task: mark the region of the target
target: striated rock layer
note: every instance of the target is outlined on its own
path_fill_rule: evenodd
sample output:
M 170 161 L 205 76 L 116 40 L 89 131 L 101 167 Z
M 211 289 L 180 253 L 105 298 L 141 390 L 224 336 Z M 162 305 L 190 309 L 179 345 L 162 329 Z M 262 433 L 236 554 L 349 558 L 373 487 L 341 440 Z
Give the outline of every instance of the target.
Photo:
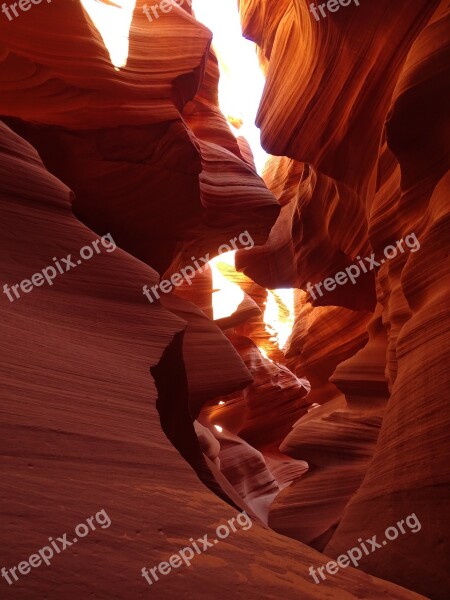
M 441 0 L 359 2 L 314 21 L 307 1 L 239 0 L 244 34 L 255 41 L 267 81 L 257 117 L 264 148 L 273 155 L 259 178 L 247 140 L 233 136 L 218 106 L 218 61 L 211 47 L 211 33 L 179 5 L 149 24 L 139 0 L 133 13 L 126 68 L 114 69 L 98 31 L 78 2 L 41 3 L 11 21 L 0 15 L 0 188 L 2 282 L 13 285 L 109 232 L 118 248 L 100 253 L 46 285 L 11 301 L 1 297 L 3 410 L 2 487 L 3 563 L 8 569 L 104 507 L 112 523 L 11 585 L 2 580 L 5 596 L 29 600 L 81 598 L 205 597 L 381 599 L 449 598 L 448 539 L 443 521 L 449 484 L 447 387 L 449 206 L 447 82 L 449 12 Z M 142 292 L 201 256 L 215 257 L 220 247 L 246 230 L 256 246 L 236 252 L 236 269 L 221 266 L 223 274 L 243 291 L 242 303 L 214 322 L 212 267 L 206 266 L 193 279 L 150 303 Z M 231 517 L 244 508 L 254 518 L 251 529 L 239 531 L 148 589 L 140 568 L 152 568 Z M 360 569 L 343 568 L 317 585 L 308 573 L 368 538 L 414 513 L 422 525 L 361 559 Z M 295 287 L 295 323 L 286 347 L 281 349 L 265 320 L 269 289 Z M 334 290 L 312 287 L 372 255 L 380 259 L 386 247 L 413 234 L 418 243 Z M 288 310 L 277 298 L 279 313 Z
M 309 16 L 308 2 L 279 3 L 242 0 L 240 6 L 245 34 L 258 43 L 267 79 L 258 118 L 266 151 L 289 158 L 274 159 L 266 165 L 265 181 L 282 203 L 282 212 L 265 245 L 238 256 L 238 267 L 262 286 L 293 285 L 307 290 L 307 284 L 320 282 L 372 252 L 379 258 L 386 247 L 413 234 L 419 243 L 410 251 L 400 253 L 357 281 L 320 296 L 308 295 L 312 307 L 310 320 L 323 334 L 325 314 L 335 315 L 336 334 L 315 349 L 316 361 L 322 356 L 332 359 L 334 343 L 342 350 L 341 340 L 347 338 L 348 356 L 336 357 L 333 374 L 317 364 L 324 379 L 311 380 L 315 403 L 323 404 L 298 421 L 280 449 L 291 456 L 308 462 L 311 471 L 276 498 L 268 521 L 274 528 L 336 556 L 355 545 L 358 538 L 382 537 L 386 528 L 414 512 L 422 522 L 421 532 L 403 536 L 362 560 L 363 569 L 435 598 L 447 598 L 450 591 L 444 516 L 450 473 L 447 467 L 449 412 L 444 399 L 449 380 L 445 357 L 448 350 L 448 196 L 448 47 L 449 13 L 445 2 L 382 2 L 349 7 L 316 23 Z M 300 325 L 303 311 L 297 310 L 296 330 L 286 356 L 298 375 L 306 375 L 314 356 L 306 355 L 310 332 Z M 359 310 L 374 311 L 371 319 L 360 322 L 370 335 L 358 343 L 356 325 Z M 347 310 L 350 328 L 336 307 Z M 330 385 L 344 396 L 331 393 Z
M 187 380 L 179 337 L 188 328 L 191 314 L 194 327 L 189 344 L 195 343 L 196 313 L 188 303 L 183 307 L 187 321 L 158 304 L 150 305 L 136 289 L 142 280 L 156 281 L 155 271 L 119 248 L 100 254 L 64 274 L 50 286 L 41 286 L 11 303 L 4 297 L 1 306 L 4 403 L 2 421 L 2 538 L 14 542 L 3 546 L 1 563 L 10 569 L 45 545 L 50 534 L 55 539 L 103 508 L 111 519 L 109 528 L 98 529 L 53 559 L 49 567 L 42 566 L 10 586 L 2 580 L 3 597 L 33 600 L 44 598 L 140 598 L 149 593 L 140 568 L 154 566 L 188 544 L 188 539 L 210 534 L 237 511 L 205 489 L 163 434 L 166 408 L 156 409 L 155 400 L 176 412 L 185 439 L 179 448 L 191 462 L 203 463 L 203 470 L 210 471 L 202 456 L 187 409 Z M 70 209 L 71 191 L 45 169 L 35 150 L 5 126 L 0 126 L 0 213 L 5 228 L 1 240 L 1 275 L 12 284 L 47 266 L 50 257 L 74 254 L 98 237 L 74 217 Z M 174 598 L 189 587 L 193 597 L 229 597 L 230 591 L 257 598 L 296 597 L 300 588 L 312 598 L 322 598 L 321 592 L 307 574 L 308 566 L 324 560 L 319 553 L 290 539 L 278 536 L 255 523 L 250 530 L 237 532 L 207 555 L 198 557 L 195 565 L 154 584 L 151 593 L 157 598 Z M 388 597 L 403 600 L 423 597 L 356 571 L 346 571 L 332 583 L 332 589 L 349 598 L 359 598 L 361 588 L 368 598 Z M 230 344 L 220 351 L 225 360 L 232 360 L 235 353 Z M 242 578 L 239 582 L 230 580 L 230 568 Z

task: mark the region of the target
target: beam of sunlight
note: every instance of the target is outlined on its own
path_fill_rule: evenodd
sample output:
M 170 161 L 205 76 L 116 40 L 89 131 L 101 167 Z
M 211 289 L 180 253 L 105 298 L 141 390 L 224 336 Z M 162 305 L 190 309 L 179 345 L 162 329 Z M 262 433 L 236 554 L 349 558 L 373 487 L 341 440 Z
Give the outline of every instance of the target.
M 81 0 L 81 3 L 99 32 L 110 55 L 111 63 L 115 66 L 116 70 L 126 65 L 129 49 L 129 31 L 136 3 L 136 0 L 117 0 L 105 2 L 97 0 Z
M 229 124 L 236 124 L 236 127 L 229 125 L 235 136 L 242 136 L 246 138 L 254 155 L 255 165 L 260 175 L 268 156 L 261 146 L 259 129 L 254 124 L 265 82 L 257 57 L 255 44 L 243 38 L 238 9 L 238 4 L 236 0 L 193 0 L 193 6 L 195 17 L 213 32 L 213 46 L 219 62 L 220 75 L 219 86 L 219 101 L 221 110 L 228 120 Z

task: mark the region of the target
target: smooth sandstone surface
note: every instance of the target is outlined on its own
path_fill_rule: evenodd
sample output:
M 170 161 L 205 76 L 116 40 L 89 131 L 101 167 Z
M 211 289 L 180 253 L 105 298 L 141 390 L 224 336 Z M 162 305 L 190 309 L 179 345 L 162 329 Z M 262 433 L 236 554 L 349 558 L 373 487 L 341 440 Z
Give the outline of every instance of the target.
M 115 71 L 100 35 L 78 2 L 41 3 L 11 22 L 0 16 L 0 258 L 2 283 L 15 284 L 109 232 L 119 247 L 100 254 L 13 302 L 1 293 L 2 415 L 2 567 L 15 566 L 45 545 L 104 507 L 113 523 L 97 530 L 10 586 L 1 579 L 1 596 L 30 600 L 78 598 L 236 598 L 447 599 L 450 592 L 445 516 L 449 489 L 448 330 L 449 153 L 448 142 L 448 8 L 442 0 L 382 1 L 352 5 L 318 23 L 311 18 L 307 0 L 239 0 L 244 35 L 255 41 L 267 80 L 257 118 L 264 148 L 272 155 L 260 179 L 246 139 L 233 136 L 218 106 L 218 61 L 211 47 L 211 33 L 187 10 L 177 7 L 150 25 L 138 0 L 132 19 L 127 66 Z M 211 268 L 151 304 L 141 292 L 208 253 L 212 259 L 220 246 L 247 229 L 256 247 L 236 252 L 236 266 L 226 276 L 244 291 L 242 303 L 228 316 L 213 321 Z M 254 519 L 251 529 L 234 534 L 149 587 L 140 568 L 151 568 L 231 518 L 244 508 Z M 414 512 L 423 526 L 363 558 L 359 569 L 345 568 L 317 586 L 307 571 L 327 562 Z M 356 280 L 312 298 L 306 284 L 319 282 L 414 232 L 421 249 L 402 253 Z M 295 322 L 285 350 L 279 349 L 264 320 L 268 288 L 295 288 Z

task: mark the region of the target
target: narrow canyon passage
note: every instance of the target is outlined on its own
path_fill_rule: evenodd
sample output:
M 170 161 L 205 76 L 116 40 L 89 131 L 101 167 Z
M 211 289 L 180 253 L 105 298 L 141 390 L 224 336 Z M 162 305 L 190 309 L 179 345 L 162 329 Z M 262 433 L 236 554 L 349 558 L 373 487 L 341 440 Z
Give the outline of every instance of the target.
M 239 498 L 241 506 L 267 526 L 270 506 L 280 491 L 306 473 L 308 463 L 282 454 L 278 448 L 296 422 L 313 407 L 305 398 L 311 387 L 306 378 L 299 378 L 286 367 L 285 348 L 294 323 L 294 292 L 293 288 L 267 290 L 235 269 L 236 248 L 250 250 L 255 244 L 248 230 L 233 240 L 236 245 L 224 244 L 218 249 L 220 254 L 208 262 L 208 267 L 198 272 L 192 288 L 181 286 L 179 292 L 186 299 L 199 306 L 213 318 L 237 351 L 253 379 L 251 384 L 226 396 L 207 398 L 202 405 L 194 424 L 200 444 L 210 470 L 230 494 L 232 499 Z M 219 70 L 217 85 L 219 107 L 240 147 L 247 148 L 248 163 L 262 176 L 269 157 L 260 146 L 260 133 L 254 124 L 264 85 L 264 78 L 258 60 L 255 44 L 243 38 L 237 6 L 233 0 L 211 2 L 195 0 L 193 6 L 195 17 L 212 31 L 213 37 L 211 62 L 217 59 Z M 199 300 L 200 288 L 211 296 L 207 306 Z M 201 467 L 198 474 L 203 477 L 204 471 Z
M 448 55 L 449 9 L 443 0 L 331 0 L 323 5 L 296 0 L 80 0 L 71 2 L 23 0 L 0 7 L 0 219 L 2 430 L 2 526 L 1 597 L 31 600 L 175 598 L 316 599 L 447 600 L 450 593 L 448 527 L 448 348 L 449 232 Z
M 194 424 L 196 433 L 209 468 L 231 493 L 231 500 L 238 495 L 243 507 L 267 525 L 270 505 L 281 490 L 305 474 L 308 467 L 306 462 L 281 453 L 278 449 L 295 423 L 311 409 L 317 407 L 305 398 L 312 387 L 306 378 L 299 378 L 286 366 L 285 350 L 294 322 L 294 292 L 292 288 L 267 290 L 235 269 L 236 249 L 251 249 L 255 243 L 248 230 L 218 249 L 220 253 L 200 269 L 196 268 L 195 281 L 180 286 L 176 293 L 199 307 L 219 324 L 226 337 L 236 349 L 253 379 L 253 383 L 226 396 L 205 398 Z M 260 145 L 260 133 L 254 124 L 264 85 L 264 77 L 259 64 L 255 44 L 243 38 L 238 10 L 234 1 L 207 2 L 196 0 L 193 5 L 196 18 L 213 32 L 213 41 L 210 60 L 214 67 L 217 61 L 220 72 L 215 74 L 218 93 L 218 106 L 240 148 L 245 147 L 248 166 L 262 174 L 269 158 Z M 118 9 L 86 1 L 85 6 L 102 35 L 105 45 L 116 68 L 125 66 L 125 35 L 134 3 L 124 4 L 124 19 L 117 17 Z M 170 439 L 196 469 L 207 485 L 211 485 L 211 477 L 192 445 L 196 443 L 182 428 L 173 425 L 160 398 L 164 430 L 172 432 Z M 164 369 L 154 371 L 157 389 L 167 389 Z M 191 407 L 186 407 L 185 415 L 188 422 Z M 193 400 L 187 392 L 184 402 Z M 206 306 L 201 292 L 209 298 Z M 180 415 L 172 415 L 174 423 Z M 112 23 L 109 14 L 115 17 Z

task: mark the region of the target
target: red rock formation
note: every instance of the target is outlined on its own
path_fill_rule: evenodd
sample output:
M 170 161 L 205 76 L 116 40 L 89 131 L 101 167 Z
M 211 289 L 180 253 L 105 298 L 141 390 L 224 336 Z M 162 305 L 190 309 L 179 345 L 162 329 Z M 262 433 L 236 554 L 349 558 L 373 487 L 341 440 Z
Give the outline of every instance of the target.
M 284 206 L 265 246 L 238 255 L 238 265 L 261 285 L 277 286 L 277 271 L 285 284 L 303 287 L 309 282 L 322 281 L 360 256 L 380 255 L 386 247 L 414 232 L 420 241 L 421 250 L 399 254 L 376 271 L 376 292 L 361 278 L 356 286 L 317 299 L 314 304 L 371 309 L 379 302 L 369 329 L 369 344 L 357 353 L 357 343 L 331 376 L 324 377 L 345 394 L 346 405 L 337 399 L 302 418 L 280 449 L 295 457 L 307 460 L 312 470 L 274 501 L 269 522 L 280 531 L 338 555 L 356 543 L 356 538 L 384 532 L 385 528 L 413 512 L 421 512 L 425 533 L 409 536 L 364 559 L 363 568 L 435 598 L 447 598 L 449 590 L 442 545 L 443 505 L 449 475 L 444 463 L 430 457 L 447 455 L 443 432 L 448 426 L 448 411 L 440 403 L 447 383 L 443 351 L 448 344 L 447 315 L 442 301 L 449 287 L 445 247 L 448 242 L 448 180 L 443 177 L 448 167 L 446 74 L 445 50 L 448 45 L 448 13 L 443 2 L 386 3 L 352 9 L 316 24 L 309 19 L 306 1 L 278 7 L 269 14 L 271 2 L 241 2 L 245 33 L 260 45 L 268 80 L 258 118 L 266 151 L 309 163 L 306 170 L 285 158 L 269 164 L 264 178 Z M 308 338 L 297 317 L 298 341 L 291 341 L 290 361 L 301 366 L 304 345 Z M 431 553 L 435 557 L 431 575 L 426 562 Z M 316 402 L 329 401 L 327 386 Z M 322 355 L 331 359 L 329 347 L 321 346 Z M 310 512 L 308 501 L 324 511 Z M 377 425 L 384 419 L 377 443 Z M 324 334 L 320 320 L 316 327 Z
M 388 335 L 386 358 L 386 376 L 390 392 L 390 397 L 373 460 L 358 492 L 346 508 L 340 525 L 326 550 L 333 554 L 346 545 L 357 523 L 361 532 L 381 530 L 387 518 L 391 521 L 414 510 L 422 524 L 421 535 L 408 540 L 400 538 L 395 548 L 388 546 L 383 556 L 370 556 L 363 566 L 366 570 L 402 584 L 408 582 L 409 586 L 432 597 L 443 598 L 448 595 L 448 570 L 444 559 L 448 551 L 443 520 L 448 500 L 448 462 L 445 457 L 448 437 L 449 415 L 442 403 L 449 380 L 444 358 L 449 339 L 448 318 L 448 253 L 445 248 L 449 238 L 449 208 L 448 143 L 444 138 L 443 124 L 447 125 L 444 97 L 448 88 L 443 59 L 448 36 L 449 16 L 442 5 L 411 47 L 393 96 L 387 126 L 388 143 L 399 166 L 381 171 L 387 181 L 374 197 L 371 212 L 371 242 L 375 250 L 397 236 L 414 231 L 420 242 L 420 251 L 409 256 L 400 255 L 380 268 L 378 298 L 383 307 L 382 320 Z M 399 191 L 392 199 L 392 218 L 387 218 L 385 188 L 394 179 Z M 405 128 L 405 120 L 422 113 L 426 115 L 412 139 Z
M 35 600 L 51 595 L 56 600 L 92 594 L 99 598 L 137 598 L 148 592 L 140 571 L 143 566 L 152 567 L 189 543 L 189 538 L 213 533 L 215 527 L 235 514 L 236 509 L 228 506 L 203 487 L 164 436 L 155 404 L 158 387 L 160 403 L 170 391 L 179 406 L 186 406 L 183 359 L 174 337 L 185 329 L 187 323 L 158 304 L 151 305 L 135 290 L 142 279 L 156 280 L 156 272 L 122 250 L 100 254 L 57 279 L 52 286 L 43 286 L 10 303 L 6 297 L 1 301 L 4 396 L 2 426 L 2 527 L 3 537 L 2 564 L 10 569 L 46 545 L 49 535 L 55 539 L 104 507 L 112 523 L 107 529 L 100 528 L 52 559 L 49 567 L 42 565 L 10 586 L 2 580 L 2 594 L 6 597 Z M 71 190 L 46 171 L 34 149 L 1 124 L 0 129 L 0 213 L 4 231 L 0 241 L 1 273 L 8 283 L 19 281 L 46 266 L 53 255 L 75 254 L 98 237 L 77 220 L 70 211 Z M 322 555 L 289 539 L 275 535 L 255 523 L 249 531 L 239 531 L 208 555 L 199 556 L 196 564 L 155 583 L 150 592 L 157 598 L 172 598 L 187 588 L 212 597 L 229 597 L 230 569 L 246 579 L 238 584 L 249 597 L 273 597 L 281 591 L 287 597 L 296 597 L 298 588 L 307 589 L 311 598 L 322 598 L 321 592 L 307 574 L 308 565 L 321 563 Z M 338 576 L 332 588 L 356 600 L 362 585 L 373 600 L 384 594 L 399 600 L 420 597 L 356 571 Z M 184 418 L 185 439 L 196 440 L 192 429 Z M 155 383 L 148 372 L 158 364 Z
M 178 5 L 150 25 L 138 0 L 130 29 L 127 67 L 114 70 L 100 35 L 78 2 L 36 4 L 10 21 L 0 12 L 0 116 L 0 209 L 2 229 L 0 260 L 2 281 L 12 286 L 95 239 L 110 231 L 119 248 L 99 254 L 54 281 L 12 301 L 1 298 L 3 411 L 2 494 L 3 562 L 8 570 L 103 507 L 111 517 L 111 527 L 93 532 L 77 545 L 10 585 L 2 580 L 4 597 L 32 600 L 88 597 L 134 599 L 150 593 L 159 598 L 241 596 L 247 598 L 332 598 L 447 599 L 450 589 L 445 559 L 449 549 L 444 523 L 449 478 L 446 350 L 448 346 L 448 125 L 447 106 L 448 6 L 441 0 L 359 2 L 315 22 L 306 1 L 239 0 L 244 34 L 255 41 L 267 81 L 257 118 L 265 150 L 273 155 L 259 178 L 247 140 L 234 137 L 217 105 L 218 64 L 210 45 L 211 33 Z M 221 268 L 245 295 L 235 312 L 213 322 L 211 268 L 151 304 L 141 291 L 207 253 L 213 258 L 221 245 L 248 229 L 256 247 L 236 252 L 236 270 Z M 140 568 L 154 566 L 236 514 L 242 508 L 254 517 L 252 529 L 236 532 L 177 573 L 162 577 L 148 590 Z M 342 568 L 318 586 L 307 572 L 342 553 L 415 512 L 422 526 L 362 558 L 360 569 Z M 412 234 L 416 235 L 421 248 L 398 254 L 356 281 L 314 297 L 308 287 Z M 268 289 L 295 287 L 295 323 L 285 351 L 278 347 L 263 319 Z

